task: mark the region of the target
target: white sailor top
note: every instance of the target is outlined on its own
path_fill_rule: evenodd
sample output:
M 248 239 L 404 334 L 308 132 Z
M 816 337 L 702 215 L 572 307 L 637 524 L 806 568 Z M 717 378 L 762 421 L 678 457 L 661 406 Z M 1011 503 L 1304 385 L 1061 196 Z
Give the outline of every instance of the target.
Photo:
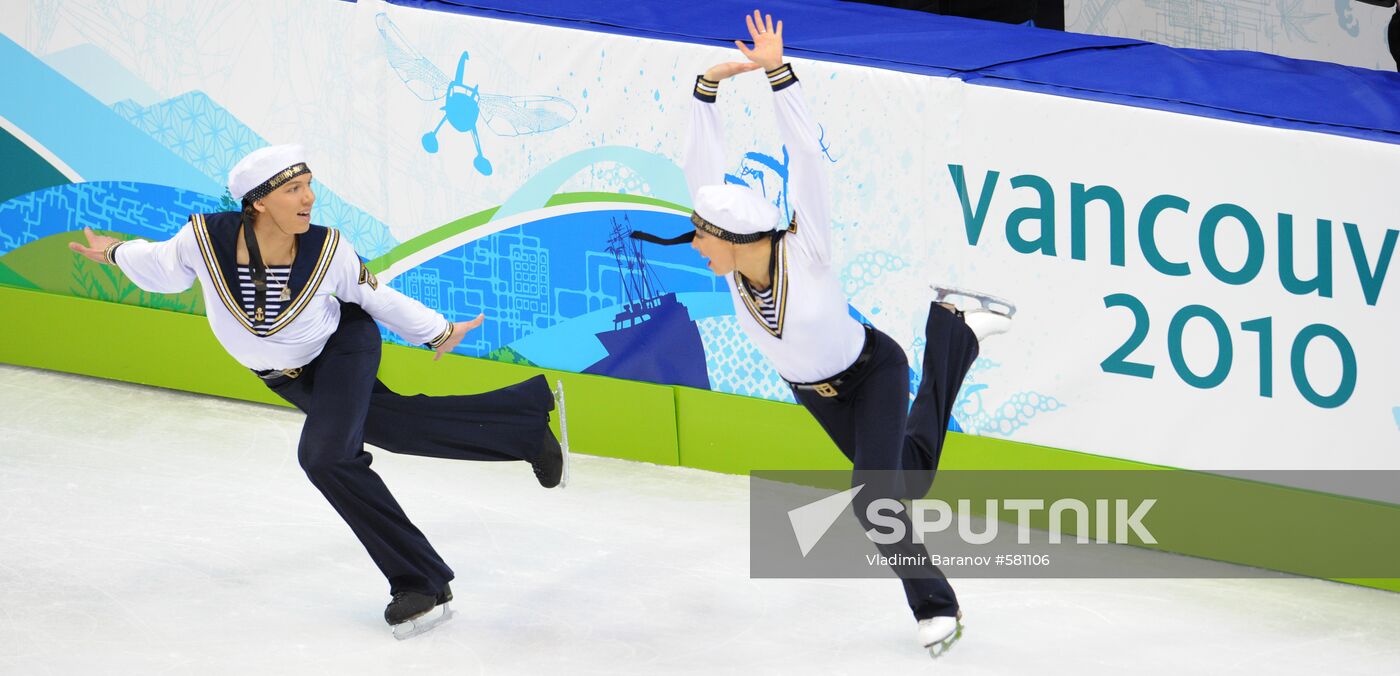
M 789 154 L 788 201 L 795 211 L 795 222 L 775 246 L 771 288 L 771 321 L 765 321 L 763 303 L 735 270 L 727 278 L 739 326 L 785 380 L 798 383 L 820 382 L 835 376 L 856 362 L 865 340 L 865 329 L 849 314 L 848 301 L 831 262 L 830 179 L 816 124 L 810 120 L 799 84 L 789 64 L 767 73 L 772 87 L 781 135 Z M 724 143 L 721 121 L 715 106 L 717 84 L 701 78 L 697 81 L 684 169 L 692 197 L 700 187 L 725 182 Z
M 286 293 L 277 314 L 259 323 L 244 305 L 236 256 L 241 216 L 236 212 L 194 215 L 173 238 L 162 242 L 134 240 L 120 244 L 109 252 L 114 262 L 138 287 L 154 293 L 177 293 L 189 289 L 197 278 L 201 284 L 207 318 L 216 338 L 235 361 L 257 371 L 302 367 L 318 356 L 340 321 L 340 301 L 358 304 L 375 319 L 410 342 L 437 347 L 450 337 L 451 323 L 439 313 L 379 282 L 360 260 L 349 241 L 336 230 L 316 225 L 298 236 L 297 251 L 286 280 Z

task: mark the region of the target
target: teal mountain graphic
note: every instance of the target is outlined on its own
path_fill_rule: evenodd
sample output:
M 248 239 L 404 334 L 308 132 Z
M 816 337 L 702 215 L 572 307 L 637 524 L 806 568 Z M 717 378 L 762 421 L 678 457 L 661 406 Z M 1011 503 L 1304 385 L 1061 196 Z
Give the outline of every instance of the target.
M 228 171 L 243 155 L 268 143 L 248 126 L 202 92 L 190 92 L 145 107 L 136 101 L 149 99 L 152 91 L 97 47 L 88 45 L 53 54 L 46 63 L 4 35 L 0 37 L 0 91 L 26 93 L 21 96 L 0 96 L 0 116 L 73 170 L 82 182 L 127 181 L 194 191 L 217 198 L 222 194 Z M 372 258 L 388 251 L 397 244 L 386 226 L 322 186 L 315 215 L 317 222 L 339 228 L 350 237 L 360 255 Z M 110 105 L 104 102 L 123 95 L 127 97 Z
M 213 181 L 146 134 L 115 114 L 110 108 L 4 35 L 0 34 L 0 91 L 0 117 L 6 120 L 8 127 L 23 131 L 22 136 L 45 156 L 56 158 L 73 173 L 73 181 L 132 181 L 212 194 L 220 194 L 223 181 Z
M 124 100 L 132 100 L 142 105 L 149 105 L 161 99 L 160 94 L 100 48 L 91 44 L 82 44 L 69 48 L 43 56 L 42 61 L 102 103 L 108 105 Z

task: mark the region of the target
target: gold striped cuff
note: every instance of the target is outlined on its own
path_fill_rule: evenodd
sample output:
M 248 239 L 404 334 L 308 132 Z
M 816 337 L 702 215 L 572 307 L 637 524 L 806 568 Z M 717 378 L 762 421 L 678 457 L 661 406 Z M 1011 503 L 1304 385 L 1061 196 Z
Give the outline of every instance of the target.
M 451 321 L 448 321 L 446 329 L 426 344 L 431 348 L 436 349 L 443 344 L 452 336 L 455 326 Z
M 770 85 L 775 92 L 790 86 L 798 81 L 791 65 L 785 63 L 777 68 L 766 72 Z
M 702 75 L 697 76 L 694 92 L 694 96 L 698 99 L 710 103 L 716 102 L 719 83 L 715 81 L 708 80 Z
M 114 256 L 117 249 L 122 245 L 126 243 L 126 241 L 118 241 L 109 245 L 104 251 L 104 256 L 108 265 L 114 265 L 116 264 Z

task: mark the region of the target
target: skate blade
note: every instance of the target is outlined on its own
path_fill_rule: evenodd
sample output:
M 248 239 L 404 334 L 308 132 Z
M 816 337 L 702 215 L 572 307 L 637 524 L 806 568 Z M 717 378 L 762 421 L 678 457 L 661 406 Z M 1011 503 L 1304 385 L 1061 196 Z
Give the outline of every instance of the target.
M 1013 318 L 1017 307 L 1008 300 L 993 295 L 961 288 L 940 286 L 931 284 L 930 286 L 935 292 L 935 303 L 942 302 L 951 295 L 977 301 L 981 309 Z
M 399 640 L 406 640 L 427 632 L 451 618 L 453 613 L 446 602 L 421 615 L 402 623 L 392 626 L 393 637 Z
M 569 480 L 570 458 L 569 440 L 567 426 L 567 417 L 564 390 L 561 378 L 556 383 L 556 406 L 559 412 L 560 420 L 560 443 L 562 459 L 562 468 L 561 479 L 558 488 L 565 488 Z
M 927 646 L 926 647 L 931 658 L 937 659 L 947 653 L 950 648 L 962 637 L 964 626 L 959 619 L 955 630 L 950 636 L 940 641 Z

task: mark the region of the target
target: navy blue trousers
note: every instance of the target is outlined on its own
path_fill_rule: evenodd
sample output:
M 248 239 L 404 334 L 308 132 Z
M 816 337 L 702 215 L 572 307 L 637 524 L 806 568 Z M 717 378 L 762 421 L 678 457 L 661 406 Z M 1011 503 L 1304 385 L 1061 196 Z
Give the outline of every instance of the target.
M 932 305 L 926 327 L 922 379 L 911 408 L 908 403 L 909 379 L 908 360 L 901 347 L 882 331 L 870 330 L 867 341 L 874 341 L 872 357 L 852 379 L 842 384 L 836 397 L 824 397 L 811 391 L 793 390 L 798 401 L 808 409 L 839 448 L 853 463 L 852 486 L 865 485 L 853 500 L 853 508 L 864 530 L 874 526 L 866 517 L 868 505 L 879 498 L 916 499 L 924 497 L 932 485 L 941 454 L 952 409 L 964 377 L 980 351 L 976 337 L 966 324 L 947 309 Z M 931 564 L 923 566 L 893 566 L 904 586 L 908 603 L 917 619 L 956 615 L 959 606 L 954 591 L 939 569 Z M 897 543 L 877 546 L 883 556 L 928 558 L 924 545 L 913 541 L 913 527 L 906 511 L 898 514 L 905 527 L 905 538 Z M 920 559 L 898 558 L 900 562 Z
M 464 396 L 406 396 L 395 393 L 377 379 L 382 340 L 375 321 L 358 305 L 342 303 L 340 324 L 319 356 L 304 368 L 298 378 L 279 376 L 266 382 L 274 392 L 307 414 L 298 448 L 298 460 L 310 480 L 353 531 L 389 582 L 391 593 L 404 590 L 435 594 L 455 575 L 399 505 L 377 473 L 370 468 L 372 457 L 364 448 L 365 442 L 396 453 L 462 460 L 490 461 L 535 460 L 543 448 L 553 396 L 543 375 L 494 391 Z

